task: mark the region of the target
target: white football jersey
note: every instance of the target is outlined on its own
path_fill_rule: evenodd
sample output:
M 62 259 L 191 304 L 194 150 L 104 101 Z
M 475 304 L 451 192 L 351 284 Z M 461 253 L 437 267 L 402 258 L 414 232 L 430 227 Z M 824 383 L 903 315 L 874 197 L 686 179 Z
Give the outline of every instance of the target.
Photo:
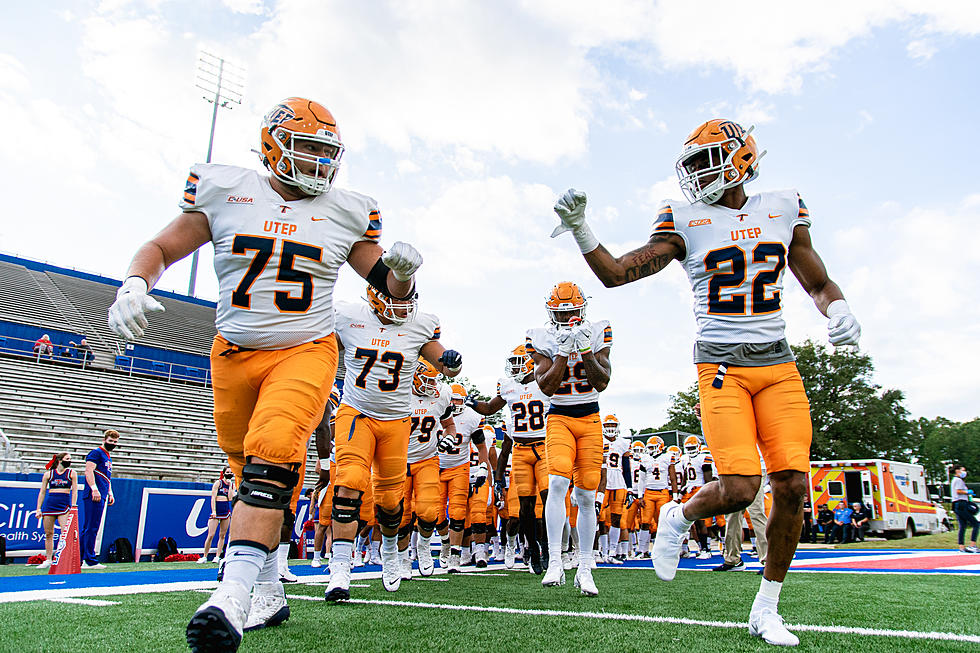
M 551 398 L 551 405 L 568 406 L 598 402 L 599 394 L 588 381 L 585 371 L 585 365 L 578 352 L 572 352 L 567 359 L 568 368 L 563 381 Z M 553 324 L 546 327 L 532 328 L 527 331 L 525 348 L 529 354 L 536 352 L 553 360 L 558 354 L 557 331 Z M 607 320 L 591 322 L 593 352 L 598 352 L 612 346 L 612 328 Z
M 642 494 L 645 484 L 645 470 L 650 456 L 644 452 L 638 455 L 631 451 L 632 462 L 631 463 L 632 487 L 638 494 Z
M 346 372 L 342 402 L 363 414 L 376 419 L 390 420 L 408 417 L 412 412 L 412 383 L 421 348 L 430 341 L 440 339 L 439 319 L 430 313 L 416 312 L 414 319 L 402 325 L 384 325 L 367 303 L 338 302 L 336 306 L 336 328 L 339 344 L 343 349 Z
M 610 442 L 607 457 L 606 455 L 607 464 L 606 489 L 611 490 L 617 490 L 626 489 L 625 479 L 623 475 L 623 458 L 630 455 L 631 439 L 621 436 Z
M 359 241 L 379 242 L 382 222 L 374 199 L 337 187 L 321 195 L 288 202 L 272 189 L 268 177 L 252 169 L 212 164 L 197 164 L 191 169 L 179 207 L 186 212 L 201 212 L 207 217 L 214 247 L 214 266 L 219 286 L 216 314 L 216 330 L 232 343 L 247 348 L 267 350 L 283 349 L 323 338 L 334 331 L 333 290 L 340 267 L 346 262 L 352 246 Z
M 808 210 L 795 189 L 760 193 L 749 197 L 745 205 L 737 210 L 701 202 L 668 201 L 661 206 L 652 233 L 677 233 L 685 242 L 686 256 L 682 262 L 694 293 L 694 311 L 698 326 L 698 340 L 728 343 L 761 343 L 778 341 L 784 337 L 785 322 L 782 317 L 782 282 L 794 228 L 798 225 L 811 226 Z
M 665 452 L 660 455 L 655 457 L 648 455 L 646 459 L 644 480 L 645 482 L 645 489 L 658 490 L 670 489 L 669 470 L 669 466 L 671 462 L 671 455 Z
M 501 378 L 498 382 L 497 394 L 507 402 L 510 418 L 508 433 L 515 441 L 540 439 L 545 437 L 545 420 L 550 404 L 550 398 L 542 392 L 533 377 L 528 384 L 523 384 L 516 380 L 509 378 Z
M 411 433 L 408 449 L 408 462 L 413 463 L 428 459 L 437 455 L 437 443 L 443 433 L 442 420 L 449 416 L 451 401 L 451 389 L 446 383 L 439 383 L 438 388 L 439 393 L 437 397 L 419 396 L 413 392 L 411 395 L 413 411 L 411 417 Z
M 468 461 L 471 436 L 478 431 L 482 434 L 482 426 L 485 418 L 467 405 L 461 414 L 453 417 L 456 430 L 456 442 L 449 452 L 439 452 L 440 469 L 446 469 L 462 465 Z
M 683 454 L 680 466 L 684 471 L 686 479 L 686 487 L 688 492 L 705 485 L 705 480 L 703 468 L 706 465 L 710 467 L 713 465 L 713 460 L 709 453 L 699 453 L 693 455 Z

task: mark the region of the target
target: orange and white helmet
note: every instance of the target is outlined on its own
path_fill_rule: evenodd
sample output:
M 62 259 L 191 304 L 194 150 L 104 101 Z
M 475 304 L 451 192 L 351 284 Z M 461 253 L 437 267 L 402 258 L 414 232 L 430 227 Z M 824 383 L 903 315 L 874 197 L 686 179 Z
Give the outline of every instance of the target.
M 413 293 L 408 299 L 396 299 L 391 297 L 368 284 L 365 298 L 376 314 L 394 324 L 401 325 L 413 319 L 417 309 L 417 293 Z
M 634 458 L 638 458 L 645 453 L 644 443 L 640 440 L 632 441 L 631 447 L 631 451 L 634 457 Z
M 570 327 L 585 319 L 587 300 L 579 287 L 574 282 L 562 281 L 553 287 L 546 301 L 546 307 L 551 322 L 557 327 Z
M 683 150 L 675 164 L 682 190 L 691 202 L 702 201 L 708 205 L 718 201 L 726 189 L 751 181 L 758 175 L 758 162 L 766 152 L 758 153 L 755 140 L 751 135 L 754 126 L 746 130 L 732 120 L 713 119 L 697 127 L 686 139 Z
M 438 372 L 434 366 L 424 359 L 420 358 L 418 361 L 413 379 L 413 393 L 418 396 L 437 397 L 439 393 L 438 378 Z
M 534 366 L 533 360 L 526 350 L 523 344 L 514 348 L 508 357 L 505 367 L 505 372 L 507 377 L 517 380 L 523 379 L 524 377 L 533 372 Z
M 684 439 L 684 451 L 689 455 L 694 455 L 700 452 L 700 442 L 696 435 L 690 435 Z
M 669 455 L 670 453 L 670 461 L 672 464 L 677 462 L 680 460 L 681 452 L 680 448 L 675 445 L 670 445 L 666 450 Z
M 620 423 L 617 417 L 613 414 L 609 414 L 604 417 L 602 421 L 602 425 L 603 435 L 610 440 L 614 440 L 620 435 Z
M 298 188 L 308 195 L 317 195 L 328 192 L 336 177 L 344 149 L 335 120 L 330 111 L 318 103 L 303 98 L 291 97 L 282 101 L 265 115 L 260 132 L 261 148 L 259 154 L 262 161 L 278 179 L 287 184 Z M 312 175 L 302 172 L 296 162 L 310 164 L 313 169 Z
M 648 453 L 653 456 L 659 456 L 664 450 L 665 442 L 660 436 L 652 436 L 646 441 L 646 446 Z
M 460 384 L 454 382 L 451 386 L 451 403 L 453 415 L 461 415 L 465 407 L 465 400 L 467 396 L 467 390 Z

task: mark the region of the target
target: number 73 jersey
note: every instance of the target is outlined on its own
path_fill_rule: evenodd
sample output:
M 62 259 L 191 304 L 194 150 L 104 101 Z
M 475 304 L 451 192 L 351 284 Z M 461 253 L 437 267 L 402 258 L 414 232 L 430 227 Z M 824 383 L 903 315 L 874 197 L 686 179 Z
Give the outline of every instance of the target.
M 794 229 L 797 225 L 810 226 L 809 212 L 795 189 L 762 193 L 750 196 L 744 206 L 737 210 L 717 205 L 669 201 L 662 206 L 653 228 L 653 233 L 676 233 L 685 241 L 686 257 L 682 262 L 695 295 L 694 311 L 698 326 L 698 339 L 706 342 L 745 343 L 774 342 L 783 338 L 785 325 L 781 312 L 782 282 Z

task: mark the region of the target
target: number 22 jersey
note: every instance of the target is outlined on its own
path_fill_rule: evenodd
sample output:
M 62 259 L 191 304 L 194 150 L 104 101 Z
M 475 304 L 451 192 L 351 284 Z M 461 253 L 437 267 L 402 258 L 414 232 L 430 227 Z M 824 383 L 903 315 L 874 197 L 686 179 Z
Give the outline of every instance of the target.
M 333 290 L 340 267 L 346 262 L 352 246 L 359 241 L 379 242 L 381 231 L 381 218 L 375 201 L 369 197 L 336 187 L 324 194 L 287 202 L 272 187 L 268 177 L 254 170 L 227 165 L 197 164 L 191 169 L 179 207 L 185 212 L 201 212 L 207 217 L 214 247 L 214 268 L 220 285 L 216 313 L 216 329 L 227 341 L 242 347 L 265 350 L 284 349 L 325 337 L 334 331 Z
M 669 201 L 661 206 L 652 233 L 676 233 L 685 241 L 686 255 L 682 262 L 695 296 L 694 310 L 698 328 L 698 340 L 723 343 L 768 343 L 783 339 L 785 326 L 781 305 L 782 281 L 796 225 L 811 226 L 808 210 L 795 189 L 761 193 L 750 196 L 743 207 L 737 210 L 718 205 Z

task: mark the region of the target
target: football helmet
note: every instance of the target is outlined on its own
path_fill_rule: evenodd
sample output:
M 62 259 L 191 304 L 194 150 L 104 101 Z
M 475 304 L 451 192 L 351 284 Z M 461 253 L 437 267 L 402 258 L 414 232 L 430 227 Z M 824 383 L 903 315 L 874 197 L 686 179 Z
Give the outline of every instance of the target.
M 708 205 L 718 201 L 726 189 L 754 180 L 758 173 L 758 162 L 767 152 L 759 153 L 755 140 L 751 135 L 754 126 L 746 130 L 732 120 L 713 119 L 697 127 L 686 139 L 683 150 L 675 164 L 681 188 L 690 202 L 702 201 Z
M 645 453 L 645 449 L 643 441 L 636 440 L 631 445 L 631 451 L 633 456 L 638 459 L 641 455 Z
M 574 282 L 562 281 L 553 287 L 546 301 L 546 307 L 550 320 L 555 327 L 571 327 L 585 319 L 587 300 L 579 287 Z
M 464 411 L 465 405 L 465 400 L 467 396 L 467 391 L 461 384 L 455 383 L 451 385 L 451 403 L 453 415 L 460 415 Z
M 618 418 L 613 413 L 603 417 L 602 424 L 603 435 L 610 440 L 614 440 L 620 435 L 620 426 Z
M 434 366 L 424 359 L 420 358 L 418 361 L 413 379 L 413 393 L 418 396 L 437 397 L 439 394 L 438 377 L 438 372 Z
M 700 451 L 701 443 L 697 437 L 693 435 L 690 435 L 684 439 L 684 451 L 689 455 L 697 455 Z
M 659 456 L 664 450 L 664 446 L 665 444 L 662 438 L 658 436 L 652 436 L 646 441 L 646 446 L 648 453 L 653 456 Z
M 513 379 L 518 380 L 522 379 L 527 375 L 533 372 L 534 364 L 532 357 L 528 354 L 523 344 L 514 348 L 508 357 L 505 369 L 506 376 Z
M 670 460 L 671 464 L 677 463 L 679 461 L 681 454 L 680 448 L 675 445 L 670 445 L 666 450 L 670 455 Z
M 400 325 L 412 320 L 417 310 L 417 293 L 413 293 L 408 299 L 397 299 L 390 297 L 368 284 L 366 294 L 366 300 L 377 315 L 384 318 L 393 324 Z
M 329 110 L 317 103 L 304 98 L 290 97 L 279 103 L 264 116 L 260 134 L 260 158 L 265 166 L 282 182 L 298 188 L 308 195 L 318 195 L 329 191 L 336 177 L 344 149 L 335 120 Z M 300 168 L 308 169 L 309 173 L 305 172 Z

